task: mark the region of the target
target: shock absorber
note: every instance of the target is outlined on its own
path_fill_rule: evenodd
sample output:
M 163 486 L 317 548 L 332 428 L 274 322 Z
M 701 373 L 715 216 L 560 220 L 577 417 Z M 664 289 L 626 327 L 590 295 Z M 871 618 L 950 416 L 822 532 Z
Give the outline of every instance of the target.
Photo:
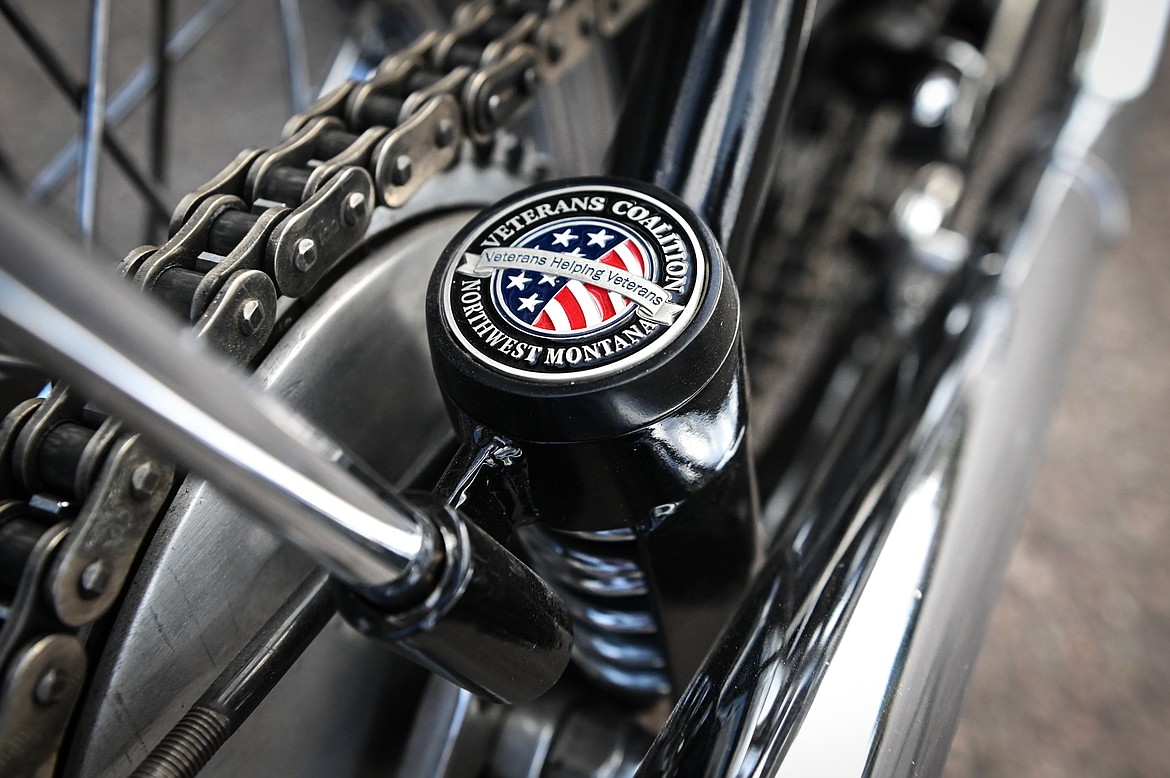
M 591 178 L 551 182 L 522 192 L 480 214 L 449 244 L 432 277 L 428 298 L 428 324 L 434 368 L 463 445 L 443 482 L 451 500 L 502 541 L 510 543 L 564 597 L 574 620 L 576 662 L 590 677 L 632 693 L 664 693 L 684 687 L 754 572 L 757 555 L 757 512 L 747 436 L 747 401 L 740 340 L 738 294 L 710 230 L 684 205 L 663 190 L 624 180 Z

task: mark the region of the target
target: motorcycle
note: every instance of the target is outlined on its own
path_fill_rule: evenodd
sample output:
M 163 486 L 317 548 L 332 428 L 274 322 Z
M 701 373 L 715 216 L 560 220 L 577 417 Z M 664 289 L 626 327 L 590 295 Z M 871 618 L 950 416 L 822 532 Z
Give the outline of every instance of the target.
M 0 431 L 0 565 L 6 609 L 0 640 L 0 773 L 7 775 L 784 775 L 915 775 L 941 772 L 968 674 L 1012 540 L 1027 477 L 1093 260 L 1122 225 L 1123 196 L 1105 166 L 1160 53 L 1167 7 L 1069 3 L 536 2 L 468 2 L 437 27 L 430 4 L 386 4 L 362 20 L 381 42 L 345 48 L 321 97 L 289 120 L 278 146 L 245 152 L 177 204 L 164 243 L 130 251 L 115 274 L 96 271 L 7 194 L 0 217 L 2 337 L 39 368 L 64 377 L 11 410 Z M 86 158 L 109 139 L 91 108 Z

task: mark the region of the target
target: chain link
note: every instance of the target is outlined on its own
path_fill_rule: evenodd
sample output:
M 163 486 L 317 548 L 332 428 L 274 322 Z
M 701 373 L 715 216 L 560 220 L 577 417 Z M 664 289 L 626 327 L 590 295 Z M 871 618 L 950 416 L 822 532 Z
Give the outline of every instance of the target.
M 132 250 L 119 265 L 122 275 L 189 321 L 193 331 L 243 366 L 255 361 L 275 329 L 278 298 L 306 295 L 364 237 L 376 205 L 398 209 L 427 181 L 453 165 L 470 144 L 487 147 L 502 127 L 528 107 L 541 84 L 552 81 L 583 56 L 599 35 L 613 36 L 648 5 L 650 0 L 474 0 L 458 8 L 448 29 L 430 32 L 383 61 L 369 80 L 344 82 L 285 124 L 282 142 L 272 148 L 243 151 L 208 182 L 182 198 L 173 215 L 166 243 Z M 144 540 L 164 506 L 175 477 L 174 467 L 148 452 L 138 438 L 57 383 L 46 395 L 19 404 L 0 424 L 0 602 L 6 604 L 0 636 L 0 775 L 34 775 L 53 768 L 65 728 L 84 687 L 88 661 L 82 635 L 119 598 Z

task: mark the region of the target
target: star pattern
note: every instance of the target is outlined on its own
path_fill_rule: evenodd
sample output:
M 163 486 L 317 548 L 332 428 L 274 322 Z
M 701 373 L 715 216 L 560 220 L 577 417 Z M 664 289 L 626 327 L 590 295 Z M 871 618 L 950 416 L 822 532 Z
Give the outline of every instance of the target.
M 559 245 L 568 247 L 571 241 L 577 240 L 578 237 L 571 230 L 567 229 L 560 233 L 554 233 L 553 245 Z
M 608 242 L 614 239 L 614 235 L 610 234 L 603 228 L 597 232 L 588 233 L 589 240 L 588 245 L 599 245 L 603 247 L 607 246 Z
M 527 285 L 534 279 L 528 278 L 525 272 L 521 271 L 519 274 L 515 274 L 510 277 L 507 288 L 517 288 L 525 291 Z
M 542 274 L 537 286 L 545 284 L 556 286 L 558 284 L 558 280 L 557 276 L 548 274 Z
M 519 298 L 519 306 L 521 310 L 531 311 L 535 311 L 537 305 L 542 301 L 538 294 L 534 294 L 525 298 Z

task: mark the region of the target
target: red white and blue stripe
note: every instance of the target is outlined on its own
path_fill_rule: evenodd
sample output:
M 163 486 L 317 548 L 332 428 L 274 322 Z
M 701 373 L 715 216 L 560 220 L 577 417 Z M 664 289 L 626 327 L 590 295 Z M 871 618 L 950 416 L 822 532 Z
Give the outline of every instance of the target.
M 626 297 L 581 281 L 532 270 L 509 269 L 497 273 L 494 286 L 496 302 L 513 320 L 538 333 L 553 336 L 575 336 L 591 333 L 615 323 L 629 314 L 632 304 Z M 607 220 L 571 219 L 554 223 L 526 236 L 514 245 L 519 248 L 531 248 L 552 251 L 598 261 L 645 278 L 651 278 L 651 259 L 642 241 L 621 225 Z

